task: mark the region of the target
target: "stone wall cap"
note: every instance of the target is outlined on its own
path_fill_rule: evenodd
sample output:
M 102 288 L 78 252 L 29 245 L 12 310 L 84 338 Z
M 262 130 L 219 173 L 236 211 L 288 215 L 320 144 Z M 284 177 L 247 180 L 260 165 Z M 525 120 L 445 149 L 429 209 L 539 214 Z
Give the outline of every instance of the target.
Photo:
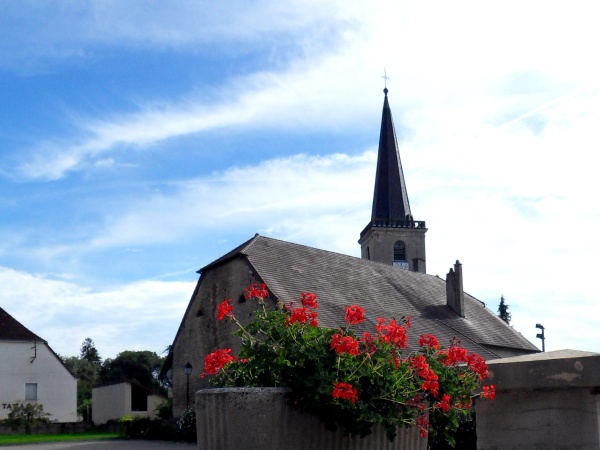
M 488 361 L 489 376 L 485 384 L 494 384 L 498 390 L 515 390 L 581 388 L 595 388 L 600 386 L 600 353 L 572 350 L 561 350 L 557 351 L 512 357 L 496 360 Z
M 532 361 L 540 361 L 558 359 L 581 358 L 587 357 L 600 356 L 600 353 L 576 350 L 568 349 L 563 349 L 561 350 L 517 356 L 491 360 L 487 361 L 488 365 L 503 364 L 507 364 Z

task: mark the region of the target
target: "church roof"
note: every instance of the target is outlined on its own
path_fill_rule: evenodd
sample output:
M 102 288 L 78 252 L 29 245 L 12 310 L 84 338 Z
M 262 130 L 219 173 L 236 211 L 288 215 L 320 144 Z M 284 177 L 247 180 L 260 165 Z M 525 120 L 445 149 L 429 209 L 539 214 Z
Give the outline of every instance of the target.
M 37 340 L 44 341 L 40 337 L 33 333 L 10 315 L 4 309 L 0 308 L 0 340 Z
M 359 326 L 357 331 L 373 331 L 377 317 L 393 318 L 411 317 L 412 328 L 409 332 L 409 343 L 412 348 L 417 348 L 417 341 L 421 334 L 435 334 L 442 344 L 448 346 L 451 339 L 455 337 L 467 348 L 490 360 L 499 357 L 489 347 L 498 347 L 533 352 L 539 351 L 535 346 L 494 314 L 480 301 L 465 292 L 465 318 L 459 315 L 446 305 L 446 282 L 436 276 L 405 270 L 376 262 L 256 235 L 256 236 L 199 271 L 204 272 L 235 257 L 245 257 L 256 273 L 267 285 L 270 292 L 277 300 L 287 302 L 298 299 L 300 292 L 311 291 L 319 296 L 319 325 L 332 327 L 343 326 L 344 308 L 352 304 L 357 304 L 365 309 L 366 323 Z
M 372 213 L 372 221 L 405 221 L 411 213 L 404 175 L 403 173 L 392 115 L 387 96 L 388 89 L 384 88 L 385 95 L 382 116 L 374 193 Z

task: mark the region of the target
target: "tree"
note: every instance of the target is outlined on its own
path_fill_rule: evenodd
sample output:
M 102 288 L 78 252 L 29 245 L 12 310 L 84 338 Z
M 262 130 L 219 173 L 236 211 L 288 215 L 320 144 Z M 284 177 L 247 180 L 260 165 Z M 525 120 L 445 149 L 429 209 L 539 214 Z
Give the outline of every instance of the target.
M 62 358 L 65 365 L 78 379 L 77 384 L 77 402 L 78 412 L 83 418 L 85 422 L 91 420 L 90 413 L 90 409 L 92 394 L 92 387 L 100 381 L 100 366 L 85 359 L 73 356 L 74 357 Z
M 511 317 L 512 317 L 511 313 L 508 312 L 509 305 L 505 303 L 505 299 L 502 295 L 498 310 L 498 316 L 508 324 L 510 324 Z
M 102 361 L 93 341 L 91 338 L 87 337 L 83 342 L 80 351 L 80 358 L 86 360 L 99 366 L 100 366 Z
M 98 351 L 95 346 L 94 341 L 88 337 L 81 343 L 80 356 L 65 357 L 61 357 L 66 367 L 78 378 L 77 385 L 77 407 L 78 413 L 82 416 L 84 421 L 91 421 L 91 409 L 92 389 L 94 385 L 100 382 L 101 359 Z
M 123 351 L 117 355 L 115 359 L 106 359 L 102 365 L 101 376 L 102 381 L 111 381 L 125 379 L 136 381 L 142 385 L 147 387 L 156 389 L 162 392 L 166 390 L 162 383 L 158 380 L 160 371 L 165 358 L 158 356 L 155 352 L 147 351 Z

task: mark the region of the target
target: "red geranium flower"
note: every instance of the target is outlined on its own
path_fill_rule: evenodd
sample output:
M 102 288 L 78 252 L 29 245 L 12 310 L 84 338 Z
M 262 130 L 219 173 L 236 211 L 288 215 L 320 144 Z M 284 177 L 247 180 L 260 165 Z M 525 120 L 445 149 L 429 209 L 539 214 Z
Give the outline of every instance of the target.
M 232 350 L 230 347 L 225 349 L 219 349 L 214 352 L 207 355 L 204 360 L 205 367 L 203 371 L 200 376 L 201 377 L 208 375 L 212 375 L 217 373 L 222 370 L 224 366 L 236 360 L 235 356 L 231 354 Z
M 364 309 L 357 305 L 351 305 L 345 308 L 346 313 L 345 319 L 348 324 L 355 325 L 361 323 L 365 321 L 364 316 Z
M 294 308 L 290 313 L 290 314 L 286 319 L 285 325 L 288 326 L 293 323 L 308 324 L 315 327 L 318 326 L 317 313 L 308 308 Z
M 386 320 L 382 318 L 378 318 L 376 328 L 380 339 L 384 341 L 392 344 L 398 347 L 403 349 L 407 348 L 407 339 L 406 328 L 400 325 L 397 325 L 395 320 L 391 319 L 387 325 L 385 324 Z
M 434 408 L 439 408 L 443 410 L 445 412 L 449 412 L 451 408 L 450 402 L 451 398 L 449 394 L 445 394 L 442 396 L 442 400 L 434 405 Z
M 427 347 L 437 349 L 439 348 L 439 342 L 436 337 L 436 336 L 429 334 L 425 334 L 420 337 L 420 338 L 418 342 L 418 345 L 422 347 Z
M 351 384 L 342 382 L 334 382 L 334 388 L 332 392 L 332 397 L 335 398 L 347 399 L 354 403 L 358 400 L 358 392 Z
M 376 352 L 377 348 L 376 345 L 375 340 L 372 334 L 368 332 L 363 332 L 363 338 L 359 340 L 365 345 L 369 354 L 372 355 Z
M 490 385 L 489 387 L 487 386 L 483 386 L 482 388 L 481 397 L 485 399 L 493 400 L 495 398 L 496 390 L 495 385 Z
M 439 388 L 438 376 L 430 367 L 426 359 L 423 355 L 418 355 L 408 359 L 409 363 L 417 375 L 424 380 L 421 386 L 421 388 L 431 393 L 434 397 L 437 396 Z
M 232 299 L 227 299 L 219 304 L 218 303 L 218 307 L 217 316 L 218 320 L 222 320 L 226 317 L 232 317 L 233 315 L 233 307 L 231 304 Z
M 330 349 L 335 349 L 338 354 L 347 353 L 355 356 L 359 354 L 359 342 L 351 336 L 343 336 L 337 333 L 332 336 L 331 345 Z
M 246 293 L 245 295 L 246 299 L 254 298 L 261 299 L 268 297 L 267 285 L 263 283 L 253 283 L 246 289 Z
M 317 297 L 314 293 L 308 292 L 302 292 L 300 301 L 304 307 L 312 308 L 314 309 L 318 308 Z
M 420 436 L 424 438 L 427 437 L 429 424 L 427 417 L 425 415 L 421 416 L 420 416 L 415 419 L 415 424 L 418 428 L 419 430 Z
M 469 367 L 477 374 L 480 380 L 487 378 L 488 374 L 488 368 L 487 364 L 483 358 L 479 355 L 474 353 L 469 353 L 467 356 L 467 363 Z
M 445 366 L 454 366 L 460 364 L 458 363 L 467 362 L 467 350 L 459 345 L 455 345 L 444 350 L 439 353 L 442 356 L 441 361 Z

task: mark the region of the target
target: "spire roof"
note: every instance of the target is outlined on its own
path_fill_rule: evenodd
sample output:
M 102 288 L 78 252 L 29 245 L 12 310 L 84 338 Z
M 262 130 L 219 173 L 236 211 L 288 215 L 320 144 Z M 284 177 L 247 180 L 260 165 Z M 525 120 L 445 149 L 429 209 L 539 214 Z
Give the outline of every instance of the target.
M 391 111 L 387 98 L 388 88 L 383 91 L 385 95 L 382 116 L 378 155 L 373 203 L 372 216 L 372 221 L 405 221 L 411 213 L 400 157 Z

